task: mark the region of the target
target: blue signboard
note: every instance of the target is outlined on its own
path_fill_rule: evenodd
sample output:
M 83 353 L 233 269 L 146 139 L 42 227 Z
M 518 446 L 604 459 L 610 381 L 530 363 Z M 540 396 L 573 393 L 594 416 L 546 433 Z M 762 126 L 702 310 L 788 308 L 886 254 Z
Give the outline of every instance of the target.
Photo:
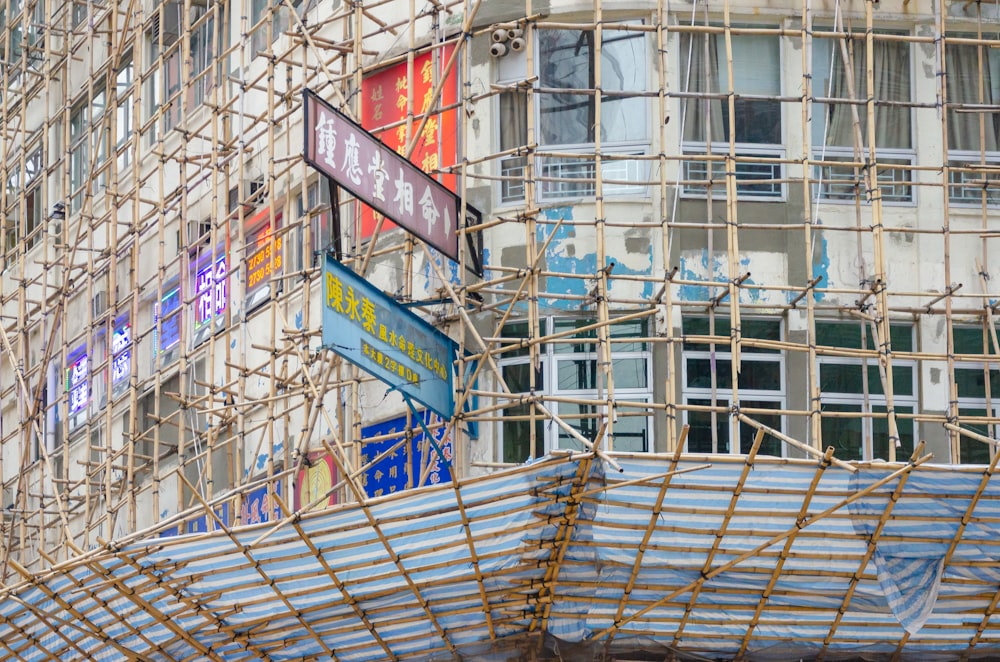
M 245 495 L 242 501 L 240 523 L 244 525 L 257 524 L 277 519 L 283 516 L 278 500 L 271 498 L 268 492 L 268 486 L 264 485 L 251 491 Z M 273 485 L 273 491 L 276 495 L 281 496 L 281 481 L 276 481 Z
M 449 467 L 430 444 L 424 444 L 424 431 L 417 421 L 412 422 L 413 437 L 409 444 L 402 444 L 388 455 L 364 471 L 362 480 L 368 497 L 383 496 L 409 488 L 451 482 L 451 475 Z M 368 442 L 363 440 L 361 463 L 367 464 L 400 442 L 407 427 L 407 416 L 397 418 L 362 427 L 362 439 L 397 434 L 394 438 Z M 450 463 L 453 457 L 453 448 L 450 438 L 442 443 L 446 427 L 440 426 L 432 432 L 445 459 Z M 432 417 L 430 412 L 425 411 L 418 414 L 424 418 L 425 425 L 430 426 Z
M 209 520 L 211 523 L 211 530 L 221 530 L 222 526 L 213 518 L 209 519 L 207 513 L 187 522 L 187 529 L 189 533 L 201 533 L 209 530 Z M 231 522 L 230 502 L 226 501 L 214 508 L 215 513 L 225 526 L 229 526 Z
M 421 318 L 404 308 L 373 285 L 327 254 L 324 269 L 324 297 L 322 339 L 324 346 L 398 390 L 405 396 L 423 404 L 448 421 L 454 412 L 453 363 L 457 355 L 457 344 Z

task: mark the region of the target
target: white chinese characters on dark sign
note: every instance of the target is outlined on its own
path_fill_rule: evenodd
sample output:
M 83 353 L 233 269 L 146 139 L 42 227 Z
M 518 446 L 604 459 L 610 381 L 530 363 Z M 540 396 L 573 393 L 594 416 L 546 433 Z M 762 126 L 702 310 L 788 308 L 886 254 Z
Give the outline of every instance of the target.
M 365 203 L 436 248 L 452 259 L 458 262 L 458 245 L 457 222 L 460 212 L 460 201 L 452 192 L 338 112 L 311 94 L 307 93 L 306 157 L 309 162 Z

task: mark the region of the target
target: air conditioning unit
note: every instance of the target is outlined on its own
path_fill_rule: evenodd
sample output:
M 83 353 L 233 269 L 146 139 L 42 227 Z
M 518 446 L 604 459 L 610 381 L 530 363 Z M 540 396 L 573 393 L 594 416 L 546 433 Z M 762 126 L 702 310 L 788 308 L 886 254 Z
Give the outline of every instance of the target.
M 212 226 L 211 218 L 201 220 L 188 220 L 187 237 L 189 246 L 209 243 L 211 238 Z
M 265 181 L 263 176 L 245 181 L 244 189 L 243 211 L 244 215 L 248 215 L 262 203 L 264 199 L 265 189 Z M 228 210 L 231 214 L 237 211 L 237 208 L 241 201 L 239 195 L 239 187 L 234 187 L 229 190 L 228 199 Z
M 152 18 L 147 33 L 152 44 L 158 44 L 162 34 L 162 42 L 164 46 L 168 46 L 176 42 L 182 30 L 181 14 L 183 3 L 172 0 L 163 5 L 162 14 L 154 8 L 152 12 Z
M 107 291 L 101 290 L 94 294 L 92 301 L 92 315 L 94 319 L 98 318 L 106 312 L 108 308 L 108 296 Z

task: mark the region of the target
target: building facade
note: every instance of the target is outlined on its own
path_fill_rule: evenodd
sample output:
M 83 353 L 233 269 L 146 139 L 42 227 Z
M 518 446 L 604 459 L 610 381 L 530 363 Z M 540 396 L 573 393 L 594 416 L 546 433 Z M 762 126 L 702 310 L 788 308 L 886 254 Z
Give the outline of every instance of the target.
M 35 573 L 112 541 L 187 534 L 276 520 L 298 509 L 359 502 L 456 477 L 479 477 L 560 451 L 717 457 L 756 454 L 796 460 L 832 455 L 851 466 L 909 461 L 922 441 L 936 464 L 991 465 L 995 462 L 999 357 L 994 216 L 1000 202 L 1000 13 L 983 2 L 884 0 L 650 2 L 341 2 L 337 0 L 154 0 L 66 2 L 3 0 L 2 29 L 0 304 L 0 459 L 4 556 Z M 459 195 L 482 218 L 459 225 L 459 260 L 452 260 L 335 187 L 303 158 L 307 87 Z M 451 418 L 409 407 L 396 389 L 339 357 L 326 343 L 324 265 L 328 253 L 457 342 Z M 352 160 L 342 135 L 330 166 L 350 179 L 391 182 L 396 173 Z M 419 209 L 421 192 L 399 192 L 387 204 Z

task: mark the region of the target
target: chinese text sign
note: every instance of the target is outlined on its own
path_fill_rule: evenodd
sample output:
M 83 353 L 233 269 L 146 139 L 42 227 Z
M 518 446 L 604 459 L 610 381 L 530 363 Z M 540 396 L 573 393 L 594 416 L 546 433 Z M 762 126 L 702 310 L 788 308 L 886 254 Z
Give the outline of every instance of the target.
M 424 444 L 424 433 L 418 422 L 412 421 L 412 438 L 408 446 L 403 444 L 364 471 L 363 478 L 364 488 L 369 497 L 381 496 L 421 485 L 421 478 L 425 476 L 422 485 L 432 485 L 451 482 L 450 470 L 430 444 Z M 362 439 L 399 434 L 407 429 L 407 417 L 401 417 L 362 427 Z M 361 463 L 365 465 L 372 461 L 382 453 L 388 451 L 400 441 L 398 437 L 372 441 L 363 441 Z M 453 452 L 451 438 L 443 442 L 445 427 L 441 426 L 432 431 L 447 462 L 452 462 Z M 419 414 L 428 426 L 431 422 L 431 414 L 425 410 Z
M 401 155 L 405 155 L 407 140 L 406 117 L 413 107 L 412 131 L 417 130 L 423 117 L 429 112 L 434 88 L 440 78 L 440 74 L 454 50 L 454 45 L 450 44 L 438 50 L 438 63 L 434 62 L 434 54 L 428 51 L 413 58 L 412 86 L 408 72 L 408 64 L 404 62 L 387 67 L 364 77 L 362 84 L 362 126 L 369 130 L 383 143 Z M 421 131 L 410 159 L 416 165 L 428 173 L 457 161 L 457 111 L 453 108 L 430 114 Z M 447 108 L 454 105 L 457 95 L 457 68 L 453 68 L 443 85 L 439 106 Z M 361 212 L 361 239 L 368 239 L 373 235 L 377 219 L 376 213 L 364 206 Z M 455 187 L 455 175 L 446 175 L 440 180 L 453 191 Z M 383 225 L 383 231 L 395 226 L 387 220 Z M 378 128 L 393 124 L 399 125 L 380 131 Z
M 322 340 L 324 345 L 412 399 L 421 403 L 449 421 L 454 411 L 453 362 L 457 354 L 457 345 L 444 334 L 422 319 L 404 308 L 373 285 L 327 255 L 323 275 L 323 295 Z
M 453 260 L 458 261 L 458 229 L 462 202 L 456 195 L 312 93 L 305 90 L 305 158 L 313 166 L 375 210 L 385 215 Z

